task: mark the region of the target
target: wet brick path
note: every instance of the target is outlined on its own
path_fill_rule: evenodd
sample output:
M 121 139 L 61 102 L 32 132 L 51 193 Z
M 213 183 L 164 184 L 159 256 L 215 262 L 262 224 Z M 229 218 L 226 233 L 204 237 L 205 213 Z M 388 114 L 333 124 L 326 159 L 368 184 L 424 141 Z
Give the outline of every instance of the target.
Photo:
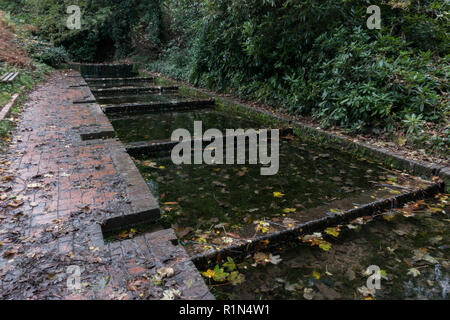
M 173 244 L 175 236 L 171 229 L 161 231 L 121 242 L 104 243 L 101 227 L 107 220 L 119 217 L 126 218 L 140 212 L 156 213 L 157 204 L 121 143 L 115 139 L 83 141 L 82 136 L 91 138 L 110 137 L 113 130 L 108 120 L 96 104 L 72 104 L 78 100 L 88 100 L 93 97 L 87 87 L 75 87 L 84 81 L 74 73 L 66 74 L 59 72 L 52 75 L 48 82 L 33 92 L 24 106 L 20 121 L 7 153 L 0 156 L 0 299 L 160 299 L 170 290 L 179 290 L 182 299 L 213 299 L 207 287 L 182 247 Z M 69 265 L 80 267 L 81 290 L 75 290 L 67 287 Z M 172 268 L 174 273 L 157 282 L 155 276 L 165 268 Z

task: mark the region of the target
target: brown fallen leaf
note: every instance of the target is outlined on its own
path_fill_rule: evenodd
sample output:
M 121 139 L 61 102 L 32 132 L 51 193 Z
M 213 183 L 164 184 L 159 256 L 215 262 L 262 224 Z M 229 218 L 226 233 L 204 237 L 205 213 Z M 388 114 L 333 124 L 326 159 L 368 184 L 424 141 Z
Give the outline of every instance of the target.
M 13 176 L 5 176 L 1 178 L 4 183 L 12 181 L 14 178 Z
M 10 250 L 8 250 L 4 252 L 3 255 L 4 258 L 9 258 L 15 255 L 16 253 L 17 252 Z
M 12 202 L 8 203 L 8 206 L 15 208 L 16 208 L 24 204 L 24 201 L 20 200 L 14 199 Z

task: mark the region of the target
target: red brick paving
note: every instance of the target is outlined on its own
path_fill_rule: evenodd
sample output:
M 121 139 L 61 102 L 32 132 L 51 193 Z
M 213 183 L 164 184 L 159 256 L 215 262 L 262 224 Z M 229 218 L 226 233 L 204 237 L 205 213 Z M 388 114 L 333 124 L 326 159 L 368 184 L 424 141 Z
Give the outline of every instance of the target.
M 173 245 L 171 240 L 177 239 L 172 230 L 164 230 L 129 240 L 104 244 L 101 226 L 108 220 L 114 222 L 110 227 L 116 227 L 141 213 L 140 218 L 155 215 L 157 208 L 157 202 L 143 186 L 145 183 L 121 143 L 114 139 L 83 141 L 82 137 L 110 136 L 113 130 L 108 120 L 96 104 L 72 104 L 76 100 L 90 99 L 92 95 L 87 87 L 71 88 L 84 81 L 74 73 L 66 74 L 58 72 L 53 74 L 49 81 L 35 90 L 24 107 L 20 122 L 8 152 L 0 158 L 0 173 L 2 177 L 14 176 L 13 181 L 0 182 L 0 194 L 4 200 L 0 201 L 0 299 L 160 299 L 166 289 L 179 289 L 183 299 L 213 299 L 200 276 L 182 247 Z M 82 290 L 74 291 L 67 288 L 67 266 L 80 266 Z M 161 286 L 151 280 L 161 267 L 172 267 L 175 272 L 172 277 L 164 279 Z M 18 207 L 12 207 L 14 196 L 26 197 Z

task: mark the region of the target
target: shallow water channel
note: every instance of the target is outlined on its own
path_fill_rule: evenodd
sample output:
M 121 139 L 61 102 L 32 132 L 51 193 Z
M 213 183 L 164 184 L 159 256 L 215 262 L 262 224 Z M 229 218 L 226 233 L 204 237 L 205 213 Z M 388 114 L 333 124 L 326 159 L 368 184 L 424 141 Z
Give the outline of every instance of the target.
M 175 165 L 169 157 L 163 158 L 149 154 L 134 159 L 150 190 L 160 203 L 162 217 L 159 222 L 163 227 L 173 227 L 189 254 L 195 255 L 236 244 L 243 245 L 262 235 L 293 229 L 303 223 L 338 214 L 365 204 L 429 186 L 431 182 L 402 172 L 385 168 L 380 164 L 339 151 L 331 146 L 319 145 L 292 135 L 281 138 L 279 172 L 272 176 L 261 176 L 260 165 L 241 164 L 231 165 Z M 298 243 L 284 245 L 279 253 L 259 251 L 240 261 L 228 260 L 218 264 L 215 270 L 204 270 L 205 279 L 218 299 L 292 299 L 387 298 L 448 299 L 448 215 L 447 197 L 442 196 L 431 203 L 421 203 L 409 217 L 399 213 L 367 224 L 369 219 L 360 219 L 349 228 L 338 226 L 327 233 L 299 239 Z M 138 115 L 122 114 L 109 116 L 118 137 L 124 143 L 169 140 L 174 130 L 184 128 L 193 133 L 194 121 L 203 121 L 203 131 L 211 128 L 224 129 L 259 129 L 272 127 L 265 122 L 246 113 L 219 108 L 215 110 L 195 110 L 187 112 L 168 112 Z M 205 98 L 200 94 L 179 93 L 96 95 L 97 103 L 111 105 L 118 104 L 178 101 Z M 378 265 L 383 272 L 382 289 L 374 293 L 364 287 L 366 276 L 362 272 L 370 265 Z M 111 240 L 121 240 L 149 230 L 149 226 L 137 226 L 131 230 L 125 230 Z M 93 88 L 112 87 L 108 84 L 97 84 Z M 149 86 L 149 83 L 140 83 L 134 87 Z

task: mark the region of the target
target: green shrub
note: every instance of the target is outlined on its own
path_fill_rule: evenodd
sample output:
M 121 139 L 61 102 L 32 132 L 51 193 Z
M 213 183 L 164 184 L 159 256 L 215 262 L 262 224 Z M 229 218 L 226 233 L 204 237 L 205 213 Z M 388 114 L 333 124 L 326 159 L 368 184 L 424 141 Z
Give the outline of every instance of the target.
M 158 61 L 150 63 L 149 68 L 217 90 L 230 91 L 244 98 L 256 99 L 302 115 L 311 115 L 325 125 L 339 125 L 351 131 L 371 130 L 376 133 L 401 126 L 401 122 L 409 114 L 421 114 L 424 120 L 437 122 L 445 120 L 445 112 L 448 72 L 448 2 L 431 0 L 391 1 L 387 2 L 352 0 L 343 1 L 325 0 L 259 0 L 237 1 L 228 0 L 206 1 L 190 1 L 191 5 L 188 9 L 184 0 L 167 0 L 166 4 L 171 19 L 172 41 L 167 43 L 167 48 Z M 375 3 L 381 7 L 382 19 L 382 31 L 370 30 L 366 27 L 367 7 Z
M 27 43 L 27 51 L 31 58 L 46 64 L 50 66 L 55 67 L 67 62 L 70 60 L 69 54 L 67 52 L 63 47 L 54 47 L 50 44 L 45 42 L 39 41 L 31 41 Z
M 147 47 L 156 47 L 160 42 L 161 6 L 162 0 L 112 0 L 80 0 L 76 1 L 68 0 L 0 0 L 1 7 L 13 12 L 16 17 L 38 27 L 38 31 L 34 33 L 43 40 L 50 42 L 57 47 L 64 47 L 73 58 L 78 61 L 102 61 L 108 59 L 125 57 L 145 41 Z M 69 30 L 66 25 L 66 20 L 68 16 L 66 12 L 67 7 L 74 4 L 80 7 L 82 15 L 82 30 Z M 55 55 L 61 56 L 55 52 L 47 52 L 45 58 L 53 62 Z

